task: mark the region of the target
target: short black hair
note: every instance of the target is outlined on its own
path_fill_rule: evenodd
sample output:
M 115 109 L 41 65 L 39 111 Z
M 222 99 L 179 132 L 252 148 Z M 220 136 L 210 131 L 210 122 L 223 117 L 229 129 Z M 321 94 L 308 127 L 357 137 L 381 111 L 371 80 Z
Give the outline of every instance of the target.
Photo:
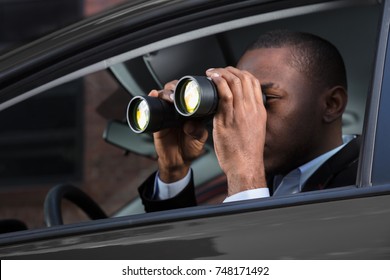
M 347 78 L 345 66 L 342 56 L 336 47 L 328 41 L 316 35 L 308 33 L 285 30 L 273 30 L 259 36 L 256 41 L 251 44 L 248 50 L 253 50 L 261 48 L 271 48 L 292 47 L 292 51 L 290 65 L 299 71 L 303 73 L 312 80 L 316 81 L 319 85 L 327 87 L 342 86 L 347 90 Z

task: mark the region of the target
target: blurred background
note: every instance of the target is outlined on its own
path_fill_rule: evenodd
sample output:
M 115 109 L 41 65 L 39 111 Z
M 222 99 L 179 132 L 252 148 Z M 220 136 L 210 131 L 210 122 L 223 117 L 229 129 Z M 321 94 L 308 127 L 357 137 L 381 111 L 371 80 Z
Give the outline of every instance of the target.
M 55 185 L 64 182 L 70 182 L 88 193 L 109 216 L 137 195 L 137 187 L 156 167 L 154 160 L 131 154 L 125 156 L 123 151 L 106 143 L 102 138 L 102 134 L 107 124 L 108 118 L 116 117 L 120 119 L 125 116 L 126 94 L 113 94 L 121 91 L 111 75 L 102 71 L 61 86 L 0 112 L 0 219 L 18 219 L 24 221 L 29 228 L 44 227 L 43 210 L 44 199 L 49 189 Z M 17 47 L 86 17 L 90 17 L 126 1 L 120 0 L 0 0 L 0 55 Z M 64 222 L 69 223 L 86 218 L 83 213 L 69 203 L 63 202 Z M 121 104 L 121 108 L 116 108 L 113 104 Z M 107 114 L 107 107 L 114 111 Z

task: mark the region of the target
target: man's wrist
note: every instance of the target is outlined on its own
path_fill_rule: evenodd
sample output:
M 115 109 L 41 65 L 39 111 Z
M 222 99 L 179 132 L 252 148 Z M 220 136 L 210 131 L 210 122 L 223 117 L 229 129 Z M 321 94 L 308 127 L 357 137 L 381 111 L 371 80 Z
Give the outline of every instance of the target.
M 160 180 L 167 184 L 171 183 L 176 182 L 182 179 L 188 174 L 190 167 L 188 166 L 179 166 L 171 167 L 163 166 L 159 163 L 159 176 Z
M 190 169 L 183 179 L 173 182 L 169 183 L 165 183 L 165 182 L 161 180 L 159 172 L 158 171 L 156 175 L 155 188 L 157 188 L 158 189 L 157 194 L 157 199 L 162 200 L 169 199 L 176 196 L 177 195 L 190 183 L 191 178 L 191 174 Z
M 270 197 L 269 189 L 267 188 L 258 188 L 249 190 L 239 192 L 233 195 L 227 197 L 223 202 L 223 203 L 230 202 L 240 201 L 244 200 L 253 199 L 263 198 Z
M 265 175 L 261 173 L 255 175 L 238 173 L 235 173 L 227 175 L 228 187 L 228 195 L 230 196 L 243 191 L 251 190 L 261 188 L 267 188 L 267 184 L 266 182 Z

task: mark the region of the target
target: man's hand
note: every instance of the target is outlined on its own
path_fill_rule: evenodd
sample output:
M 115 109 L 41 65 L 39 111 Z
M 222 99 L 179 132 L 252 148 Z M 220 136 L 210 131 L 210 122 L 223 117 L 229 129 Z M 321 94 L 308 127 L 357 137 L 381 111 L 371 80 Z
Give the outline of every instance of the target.
M 189 170 L 191 163 L 204 152 L 204 145 L 208 136 L 208 132 L 202 123 L 195 121 L 187 121 L 181 127 L 169 128 L 160 131 L 153 134 L 154 138 L 154 142 L 158 158 L 159 176 L 162 181 L 166 183 L 171 183 L 179 180 L 185 177 Z M 158 97 L 167 101 L 172 102 L 173 98 L 172 97 L 177 81 L 176 80 L 166 84 L 162 91 L 152 90 L 149 94 L 149 96 Z
M 230 67 L 225 68 L 210 69 L 206 72 L 207 76 L 211 78 L 217 87 L 219 98 L 218 109 L 213 121 L 213 133 L 215 150 L 220 166 L 227 176 L 228 184 L 228 196 L 232 195 L 241 191 L 263 187 L 267 187 L 266 184 L 263 157 L 266 128 L 266 111 L 263 102 L 260 83 L 253 75 L 246 71 L 242 71 L 236 68 Z

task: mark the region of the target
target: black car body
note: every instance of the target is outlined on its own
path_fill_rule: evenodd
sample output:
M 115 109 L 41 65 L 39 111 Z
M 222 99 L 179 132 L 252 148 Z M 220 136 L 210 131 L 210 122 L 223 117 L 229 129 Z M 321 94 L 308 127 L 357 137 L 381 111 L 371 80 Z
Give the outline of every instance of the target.
M 390 1 L 262 1 L 258 0 L 234 1 L 186 1 L 173 0 L 169 1 L 132 1 L 101 15 L 76 24 L 2 56 L 0 66 L 0 111 L 44 91 L 97 71 L 109 71 L 131 95 L 144 94 L 170 80 L 188 74 L 200 74 L 209 67 L 220 65 L 234 65 L 243 49 L 255 35 L 269 29 L 288 28 L 312 32 L 328 39 L 338 46 L 346 61 L 352 95 L 345 119 L 345 133 L 361 134 L 362 142 L 358 174 L 355 185 L 333 189 L 287 196 L 230 203 L 200 206 L 154 213 L 144 213 L 137 198 L 111 218 L 25 231 L 13 232 L 0 235 L 0 257 L 7 259 L 223 259 L 388 259 L 390 255 L 390 175 L 386 168 L 390 165 L 390 150 L 387 144 L 390 138 L 388 125 L 390 102 L 390 46 L 389 41 Z M 141 140 L 135 136 L 123 136 L 125 124 L 118 122 L 111 122 L 104 134 L 106 141 L 126 150 L 150 156 L 154 154 L 150 141 Z M 202 187 L 221 176 L 210 142 L 208 155 L 195 164 L 196 183 Z

